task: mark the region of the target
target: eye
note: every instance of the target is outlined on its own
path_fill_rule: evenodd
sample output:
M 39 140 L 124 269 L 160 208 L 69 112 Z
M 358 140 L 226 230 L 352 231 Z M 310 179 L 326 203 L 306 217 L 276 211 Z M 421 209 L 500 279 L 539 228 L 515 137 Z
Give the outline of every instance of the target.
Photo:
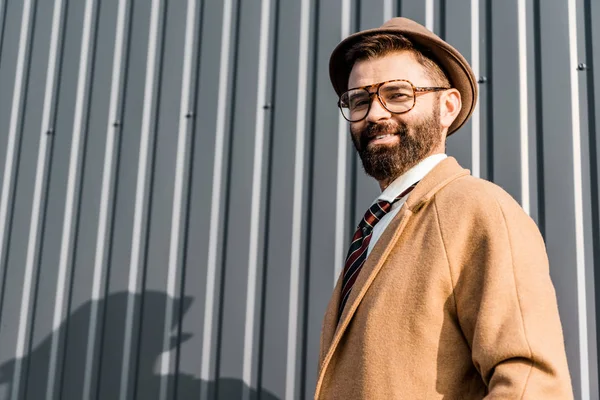
M 351 97 L 348 103 L 350 109 L 354 109 L 368 107 L 369 103 L 369 97 L 363 96 L 356 96 L 352 98 Z
M 406 94 L 404 93 L 393 93 L 390 97 L 390 99 L 404 99 L 410 97 Z
M 364 98 L 365 99 L 359 99 L 353 102 L 353 106 L 356 107 L 358 107 L 363 106 L 368 104 L 368 99 Z

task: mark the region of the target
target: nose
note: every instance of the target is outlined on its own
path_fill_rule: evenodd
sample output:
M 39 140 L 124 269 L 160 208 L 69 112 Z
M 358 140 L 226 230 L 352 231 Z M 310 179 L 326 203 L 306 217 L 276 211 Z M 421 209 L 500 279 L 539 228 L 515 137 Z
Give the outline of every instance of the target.
M 380 101 L 379 97 L 375 93 L 372 97 L 371 104 L 369 111 L 366 117 L 366 121 L 375 123 L 375 122 L 391 118 L 391 113 L 384 107 Z

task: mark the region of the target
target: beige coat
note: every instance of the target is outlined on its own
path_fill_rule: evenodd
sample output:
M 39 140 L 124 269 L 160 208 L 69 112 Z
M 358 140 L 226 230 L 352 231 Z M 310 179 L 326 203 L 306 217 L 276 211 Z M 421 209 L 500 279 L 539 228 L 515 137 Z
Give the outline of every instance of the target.
M 436 166 L 417 186 L 374 247 L 359 275 L 338 324 L 341 278 L 337 283 L 325 315 L 321 338 L 320 364 L 315 399 L 468 399 L 556 399 L 573 399 L 555 293 L 551 280 L 544 243 L 535 224 L 509 195 L 496 185 L 470 176 L 452 157 Z

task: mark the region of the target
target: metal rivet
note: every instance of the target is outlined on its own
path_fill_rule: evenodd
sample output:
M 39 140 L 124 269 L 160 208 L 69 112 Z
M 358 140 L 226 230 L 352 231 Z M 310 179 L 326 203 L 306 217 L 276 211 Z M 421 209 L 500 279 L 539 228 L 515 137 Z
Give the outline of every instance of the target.
M 579 65 L 578 63 L 577 69 L 578 71 L 582 71 L 587 70 L 587 65 L 584 63 L 580 63 Z
M 270 109 L 272 108 L 272 104 L 270 103 L 266 103 L 268 104 L 263 105 L 263 109 L 268 110 L 266 109 Z
M 113 122 L 113 127 L 119 127 L 121 124 L 122 123 L 118 120 Z
M 189 112 L 185 114 L 185 118 L 189 119 L 194 117 L 194 113 L 193 112 Z
M 485 76 L 481 76 L 478 80 L 477 82 L 481 84 L 486 83 L 487 81 L 487 77 Z
M 51 129 L 48 129 L 46 132 L 47 135 L 53 135 L 54 133 L 55 132 Z

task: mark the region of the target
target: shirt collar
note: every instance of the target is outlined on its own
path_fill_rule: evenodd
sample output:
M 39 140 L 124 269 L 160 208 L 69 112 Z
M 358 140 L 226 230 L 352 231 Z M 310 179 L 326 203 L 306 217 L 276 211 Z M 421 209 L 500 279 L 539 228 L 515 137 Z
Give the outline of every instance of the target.
M 410 186 L 424 178 L 437 164 L 444 160 L 448 156 L 445 154 L 435 154 L 424 159 L 417 164 L 402 175 L 394 180 L 380 195 L 377 199 L 378 201 L 383 200 L 391 203 L 405 190 L 409 188 Z

